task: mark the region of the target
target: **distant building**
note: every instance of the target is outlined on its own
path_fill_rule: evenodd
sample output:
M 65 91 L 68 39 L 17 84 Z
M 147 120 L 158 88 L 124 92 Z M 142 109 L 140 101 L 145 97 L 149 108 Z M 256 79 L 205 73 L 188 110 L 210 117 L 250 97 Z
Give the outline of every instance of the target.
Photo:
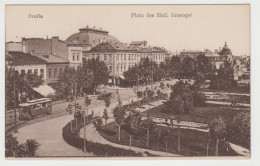
M 179 56 L 182 62 L 186 57 L 187 57 L 195 59 L 200 55 L 205 55 L 210 60 L 212 64 L 216 66 L 217 69 L 219 69 L 221 65 L 223 65 L 225 60 L 230 61 L 228 62 L 233 63 L 233 57 L 232 52 L 227 45 L 226 41 L 225 44 L 223 48 L 222 49 L 220 48 L 219 50 L 211 51 L 207 49 L 203 50 L 205 51 L 195 50 L 188 50 L 186 51 L 184 50 L 180 52 Z
M 22 43 L 20 42 L 7 42 L 5 45 L 5 50 L 6 52 L 11 51 L 22 52 L 23 50 Z

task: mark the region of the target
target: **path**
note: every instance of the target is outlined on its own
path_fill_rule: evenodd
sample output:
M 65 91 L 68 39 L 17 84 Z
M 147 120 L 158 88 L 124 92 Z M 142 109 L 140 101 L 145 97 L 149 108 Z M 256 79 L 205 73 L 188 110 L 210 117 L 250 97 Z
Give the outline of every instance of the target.
M 97 132 L 93 124 L 90 124 L 86 126 L 86 140 L 103 144 L 107 144 L 112 146 L 121 148 L 126 149 L 130 149 L 136 152 L 144 153 L 146 151 L 154 155 L 163 156 L 181 156 L 177 154 L 167 153 L 166 155 L 166 152 L 158 151 L 147 149 L 137 147 L 133 147 L 133 145 L 131 148 L 129 147 L 130 146 L 113 143 L 107 140 L 100 135 L 98 131 Z M 111 116 L 111 108 L 115 108 L 111 105 L 110 109 L 109 107 L 108 110 L 109 116 L 112 118 L 108 119 L 108 123 L 110 123 L 114 121 L 114 120 Z M 152 108 L 158 106 L 158 101 L 156 101 L 150 104 L 153 106 L 150 106 L 150 108 Z M 84 128 L 80 129 L 80 137 L 83 138 L 84 138 Z M 145 108 L 146 109 L 141 109 L 140 112 L 147 111 L 145 110 L 149 109 L 149 106 L 148 105 L 144 105 L 146 106 L 141 106 Z M 162 99 L 159 103 L 160 104 L 164 103 L 163 102 Z

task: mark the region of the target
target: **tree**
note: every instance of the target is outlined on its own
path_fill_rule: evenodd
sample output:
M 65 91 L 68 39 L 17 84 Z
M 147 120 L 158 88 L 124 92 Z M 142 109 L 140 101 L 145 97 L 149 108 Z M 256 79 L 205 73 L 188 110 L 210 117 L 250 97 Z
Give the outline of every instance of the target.
M 102 120 L 100 119 L 95 119 L 97 120 L 93 121 L 93 124 L 97 131 L 100 131 L 102 124 Z
M 211 80 L 210 87 L 211 89 L 220 90 L 231 90 L 237 87 L 237 83 L 234 79 L 234 70 L 232 66 L 232 64 L 227 61 L 224 61 L 224 64 L 220 66 L 220 68 L 215 70 L 217 74 L 216 76 L 215 74 Z
M 88 108 L 87 108 L 91 103 L 91 98 L 90 100 L 86 94 L 85 93 L 84 101 L 85 107 L 87 111 L 87 123 L 88 121 Z M 84 117 L 85 119 L 85 114 Z
M 179 95 L 177 96 L 173 99 L 167 102 L 165 102 L 167 112 L 173 112 L 175 114 L 183 114 L 185 113 L 184 108 L 184 101 L 183 101 L 181 96 Z
M 168 147 L 168 143 L 169 131 L 167 129 L 163 129 L 165 130 L 162 130 L 162 135 L 161 133 L 160 141 L 165 144 L 166 151 L 165 149 L 166 152 L 166 156 L 167 155 Z
M 165 89 L 165 84 L 162 82 L 160 82 L 160 87 L 163 93 L 164 87 Z
M 24 102 L 28 99 L 32 99 L 34 94 L 32 88 L 33 88 L 42 84 L 43 82 L 42 78 L 35 74 L 20 74 L 12 68 L 5 67 L 5 94 L 7 107 L 13 107 L 17 108 L 19 104 L 19 103 Z M 16 105 L 14 104 L 16 101 Z
M 234 117 L 230 125 L 227 126 L 227 130 L 229 134 L 228 135 L 233 142 L 240 145 L 244 146 L 246 148 L 250 149 L 250 112 L 240 112 Z
M 17 140 L 18 139 L 11 134 L 7 134 L 5 140 L 5 153 L 6 157 L 34 157 L 36 156 L 36 152 L 40 145 L 35 139 L 27 139 L 25 143 L 20 144 Z
M 110 99 L 111 99 L 112 96 L 110 95 L 104 95 L 104 98 L 103 99 L 105 103 L 106 109 L 104 109 L 103 116 L 105 120 L 105 124 L 107 124 L 107 121 L 109 118 L 107 110 L 111 103 Z
M 138 103 L 139 108 L 140 106 L 140 99 L 142 98 L 143 94 L 143 92 L 141 91 L 137 91 Z
M 121 126 L 123 123 L 125 119 L 125 111 L 123 107 L 122 108 L 122 104 L 120 96 L 118 91 L 117 89 L 118 100 L 118 104 L 113 110 L 113 116 L 115 119 L 115 120 L 119 126 L 118 130 L 119 136 L 118 138 L 120 142 L 121 136 Z
M 182 101 L 183 101 L 183 110 L 184 112 L 182 113 L 190 113 L 193 109 L 193 99 L 192 92 L 189 85 L 185 83 L 184 83 L 181 81 L 180 81 L 175 84 L 175 85 L 171 87 L 172 91 L 171 93 L 169 102 L 167 102 L 169 106 L 170 101 L 171 103 L 172 101 L 176 96 L 180 96 Z
M 107 125 L 107 121 L 109 118 L 108 114 L 107 109 L 104 109 L 103 116 L 103 117 L 105 120 L 105 125 Z
M 88 88 L 93 84 L 93 73 L 89 70 L 85 68 L 79 68 L 76 70 L 73 68 L 66 67 L 58 79 L 58 83 L 59 85 L 57 91 L 61 94 L 62 94 L 68 99 L 69 97 L 74 95 L 86 93 Z
M 141 124 L 142 120 L 141 119 L 140 112 L 139 112 L 135 110 L 130 110 L 130 111 L 125 120 L 126 127 L 126 131 L 128 132 L 130 137 L 130 141 L 128 142 L 130 142 L 129 146 L 131 147 L 132 143 L 132 139 L 133 135 L 137 135 L 140 134 L 142 127 L 141 129 Z
M 102 84 L 106 84 L 108 80 L 109 72 L 109 70 L 107 66 L 104 61 L 100 61 L 99 58 L 93 59 L 95 58 L 87 60 L 87 61 L 85 65 L 83 65 L 83 70 L 87 70 L 91 71 L 93 75 L 93 79 L 92 86 L 94 93 L 95 94 L 97 86 L 101 85 Z
M 226 124 L 222 116 L 218 116 L 216 117 L 210 122 L 209 127 L 210 136 L 216 139 L 216 144 L 215 155 L 218 156 L 219 140 L 223 137 L 226 132 Z
M 147 132 L 147 137 L 146 146 L 149 146 L 149 138 L 150 134 L 149 136 L 150 131 L 153 131 L 154 130 L 156 125 L 154 121 L 153 121 L 149 115 L 148 115 L 146 120 L 143 120 L 141 125 L 143 129 L 144 128 Z

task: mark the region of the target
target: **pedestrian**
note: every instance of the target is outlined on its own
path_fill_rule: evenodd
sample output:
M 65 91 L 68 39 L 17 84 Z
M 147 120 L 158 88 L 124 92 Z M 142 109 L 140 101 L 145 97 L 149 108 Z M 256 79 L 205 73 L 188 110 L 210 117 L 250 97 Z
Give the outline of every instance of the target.
M 94 113 L 92 109 L 92 119 L 94 117 Z
M 168 124 L 168 118 L 166 114 L 165 118 L 165 122 L 167 126 Z
M 170 120 L 171 125 L 173 128 L 173 117 L 171 117 Z

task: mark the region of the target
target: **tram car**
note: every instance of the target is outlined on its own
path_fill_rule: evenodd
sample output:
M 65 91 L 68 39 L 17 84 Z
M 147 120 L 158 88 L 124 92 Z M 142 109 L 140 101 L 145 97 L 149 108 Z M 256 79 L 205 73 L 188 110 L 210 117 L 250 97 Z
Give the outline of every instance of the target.
M 19 119 L 21 120 L 25 120 L 32 119 L 38 115 L 45 115 L 52 114 L 52 106 L 51 102 L 52 102 L 50 98 L 41 98 L 39 99 L 31 100 L 24 103 L 19 104 Z

